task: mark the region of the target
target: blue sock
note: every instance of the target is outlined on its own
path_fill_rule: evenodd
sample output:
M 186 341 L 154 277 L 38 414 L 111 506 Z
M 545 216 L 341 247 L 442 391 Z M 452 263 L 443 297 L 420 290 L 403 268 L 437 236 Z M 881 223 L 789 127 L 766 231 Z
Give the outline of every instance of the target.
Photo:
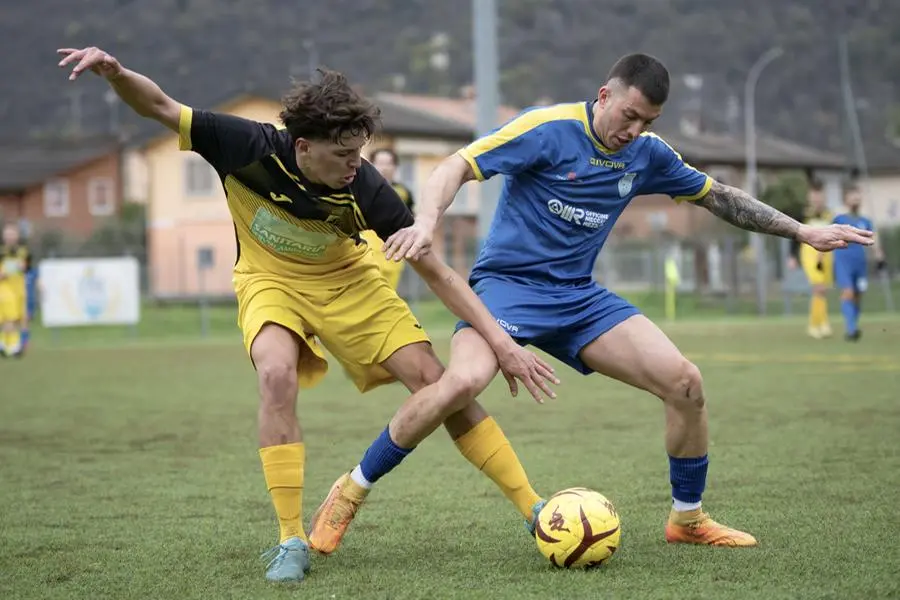
M 374 483 L 401 463 L 402 461 L 413 449 L 405 449 L 396 445 L 390 436 L 387 426 L 377 439 L 368 448 L 360 464 L 360 470 L 367 481 Z
M 841 301 L 841 308 L 844 319 L 845 320 L 846 330 L 848 334 L 853 334 L 857 331 L 858 308 L 853 300 L 845 299 Z
M 669 456 L 670 468 L 670 480 L 672 487 L 672 495 L 674 499 L 687 503 L 695 503 L 700 502 L 705 487 L 708 464 L 708 455 L 700 457 L 690 458 L 680 458 Z
M 23 329 L 20 334 L 21 343 L 23 347 L 28 343 L 30 336 L 30 330 L 28 329 Z

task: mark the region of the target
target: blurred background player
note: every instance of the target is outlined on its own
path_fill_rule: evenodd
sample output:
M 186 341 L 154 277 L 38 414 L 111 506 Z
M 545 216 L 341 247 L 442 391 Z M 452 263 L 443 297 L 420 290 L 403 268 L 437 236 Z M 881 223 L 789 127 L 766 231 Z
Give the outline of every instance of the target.
M 858 324 L 861 308 L 861 296 L 868 288 L 866 251 L 862 246 L 851 246 L 835 251 L 833 263 L 834 279 L 841 293 L 841 309 L 845 323 L 845 338 L 850 341 L 857 341 L 862 336 Z M 871 219 L 861 215 L 862 194 L 855 185 L 848 185 L 844 192 L 844 202 L 845 212 L 836 216 L 832 222 L 839 224 L 844 224 L 875 232 Z M 885 259 L 883 250 L 877 240 L 873 248 L 877 270 L 882 271 L 885 267 Z
M 395 179 L 399 160 L 397 154 L 390 148 L 381 148 L 371 152 L 370 161 L 381 174 L 392 186 L 402 201 L 406 204 L 410 211 L 414 213 L 414 199 L 411 190 L 405 185 Z M 383 242 L 373 230 L 367 230 L 361 233 L 361 237 L 368 243 L 379 267 L 393 289 L 398 289 L 405 263 L 386 260 L 382 250 Z
M 38 308 L 39 288 L 38 282 L 39 278 L 38 270 L 32 259 L 29 251 L 27 271 L 25 275 L 26 291 L 26 317 L 24 326 L 21 332 L 23 352 L 29 348 L 30 344 L 30 334 L 31 330 L 30 325 L 34 319 Z
M 832 329 L 829 322 L 827 296 L 828 291 L 833 285 L 833 256 L 829 253 L 822 253 L 806 244 L 796 244 L 799 262 L 805 273 L 811 289 L 809 312 L 808 334 L 816 339 L 832 336 Z M 816 227 L 831 224 L 833 216 L 827 209 L 823 183 L 814 179 L 810 184 L 807 207 L 804 219 L 804 224 Z
M 26 303 L 27 299 L 26 288 L 26 274 L 30 267 L 30 257 L 27 247 L 21 243 L 18 227 L 11 222 L 3 226 L 2 239 L 3 245 L 0 249 L 0 324 L 2 351 L 4 356 L 21 356 L 23 349 L 22 333 L 26 328 L 27 318 Z

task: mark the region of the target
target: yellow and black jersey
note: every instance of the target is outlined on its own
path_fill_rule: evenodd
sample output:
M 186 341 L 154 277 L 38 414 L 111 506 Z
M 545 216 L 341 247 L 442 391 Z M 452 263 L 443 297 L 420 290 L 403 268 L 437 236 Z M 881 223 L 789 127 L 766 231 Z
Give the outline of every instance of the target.
M 801 215 L 793 211 L 787 215 L 804 224 L 817 227 L 829 225 L 833 223 L 834 215 L 828 209 L 816 210 L 807 207 Z M 802 251 L 800 242 L 791 239 L 789 254 L 797 260 L 802 260 L 801 252 L 808 252 L 810 250 Z
M 31 266 L 31 257 L 27 247 L 23 245 L 5 246 L 0 247 L 0 275 L 12 282 L 22 282 L 24 285 L 25 275 Z
M 397 193 L 400 198 L 411 212 L 414 213 L 414 204 L 415 204 L 413 195 L 410 189 L 402 183 L 398 182 L 393 182 L 391 185 Z
M 288 132 L 272 125 L 229 115 L 182 107 L 179 128 L 179 147 L 196 152 L 215 168 L 223 183 L 238 242 L 238 257 L 235 274 L 262 274 L 303 280 L 304 288 L 329 288 L 345 284 L 358 276 L 359 271 L 351 267 L 360 263 L 368 250 L 359 241 L 359 232 L 372 228 L 384 239 L 414 222 L 411 212 L 395 190 L 370 163 L 364 160 L 355 178 L 346 188 L 336 189 L 311 183 L 297 167 L 293 143 Z

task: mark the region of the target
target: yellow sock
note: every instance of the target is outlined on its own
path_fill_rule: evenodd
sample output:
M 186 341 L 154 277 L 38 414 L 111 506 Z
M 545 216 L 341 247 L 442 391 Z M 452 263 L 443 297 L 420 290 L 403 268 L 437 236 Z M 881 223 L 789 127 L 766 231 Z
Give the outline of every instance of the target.
M 830 331 L 830 326 L 828 310 L 828 303 L 827 298 L 823 296 L 820 303 L 820 327 Z
M 8 342 L 10 343 L 7 347 L 10 353 L 20 350 L 21 340 L 21 334 L 20 330 L 16 329 L 9 333 Z
M 809 312 L 809 317 L 808 324 L 810 329 L 818 329 L 819 325 L 818 316 L 818 297 L 814 295 L 810 297 Z
M 2 331 L 2 343 L 4 354 L 11 355 L 14 351 L 16 347 L 15 345 L 17 336 L 15 330 L 11 330 L 7 331 Z
M 307 537 L 302 524 L 302 499 L 305 449 L 302 442 L 261 448 L 259 452 L 266 482 L 279 522 L 281 543 L 291 537 L 298 537 L 307 542 Z
M 827 309 L 827 299 L 822 296 L 813 296 L 811 300 L 810 311 L 810 325 L 813 327 L 821 327 L 826 324 L 828 320 Z
M 531 508 L 541 499 L 530 485 L 524 469 L 510 443 L 492 417 L 488 417 L 456 440 L 455 444 L 464 457 L 493 481 L 526 519 L 532 518 Z

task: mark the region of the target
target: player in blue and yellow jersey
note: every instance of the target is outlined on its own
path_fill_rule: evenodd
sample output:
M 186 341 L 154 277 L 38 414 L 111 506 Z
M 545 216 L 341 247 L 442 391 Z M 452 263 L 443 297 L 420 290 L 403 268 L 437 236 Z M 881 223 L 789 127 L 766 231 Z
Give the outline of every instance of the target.
M 841 292 L 841 309 L 845 322 L 845 338 L 850 341 L 856 341 L 860 339 L 859 317 L 861 312 L 861 299 L 868 286 L 866 250 L 858 245 L 834 251 L 834 280 Z M 874 232 L 874 225 L 870 219 L 860 214 L 862 195 L 857 186 L 847 186 L 844 191 L 845 212 L 836 216 L 832 222 L 838 224 L 849 225 L 865 230 Z M 885 268 L 885 258 L 881 247 L 877 240 L 873 247 L 876 269 L 880 271 Z
M 0 352 L 5 356 L 21 356 L 24 348 L 23 334 L 27 326 L 27 308 L 26 275 L 30 268 L 31 258 L 27 247 L 20 243 L 19 229 L 13 224 L 6 224 L 3 229 L 2 236 L 3 245 L 0 249 L 0 331 L 3 335 L 0 339 Z
M 296 411 L 298 387 L 311 388 L 325 376 L 328 366 L 323 346 L 337 359 L 362 393 L 398 379 L 412 392 L 438 381 L 443 370 L 421 326 L 378 269 L 359 233 L 371 228 L 383 239 L 414 222 L 408 207 L 369 162 L 361 159 L 361 150 L 375 130 L 380 111 L 356 92 L 342 74 L 324 70 L 319 81 L 301 82 L 285 96 L 281 117 L 284 127 L 184 106 L 164 93 L 153 81 L 120 65 L 117 60 L 100 49 L 62 49 L 60 66 L 73 65 L 72 80 L 88 69 L 106 78 L 115 92 L 138 114 L 156 120 L 178 135 L 180 148 L 200 155 L 218 172 L 234 224 L 239 251 L 233 275 L 245 348 L 257 372 L 259 392 L 258 431 L 262 469 L 279 524 L 279 544 L 272 549 L 266 575 L 270 581 L 295 582 L 303 580 L 309 568 L 309 546 L 315 544 L 316 528 L 307 539 L 302 522 L 305 452 Z M 465 457 L 522 506 L 538 498 L 504 434 L 460 382 L 442 386 L 442 392 L 426 407 L 405 403 L 340 488 L 344 493 L 363 495 L 366 487 L 394 468 L 428 435 L 443 423 Z M 554 395 L 546 383 L 557 380 L 547 364 L 512 341 L 461 277 L 433 255 L 411 262 L 436 295 L 462 318 L 467 318 L 489 340 L 515 395 L 517 377 L 538 400 Z
M 388 259 L 414 259 L 429 251 L 438 220 L 465 182 L 504 175 L 504 185 L 490 231 L 471 274 L 471 284 L 499 322 L 519 343 L 536 345 L 583 374 L 600 373 L 652 393 L 663 401 L 666 419 L 665 446 L 669 457 L 672 503 L 665 532 L 667 541 L 722 546 L 754 546 L 754 536 L 716 523 L 700 508 L 708 466 L 707 408 L 700 370 L 680 353 L 668 337 L 631 304 L 594 282 L 591 275 L 597 256 L 621 212 L 637 195 L 662 194 L 702 207 L 739 228 L 797 239 L 825 252 L 853 243 L 872 244 L 871 233 L 846 225 L 805 226 L 739 190 L 717 182 L 689 165 L 662 139 L 645 131 L 660 114 L 668 95 L 669 77 L 664 65 L 650 56 L 634 53 L 616 62 L 595 100 L 531 109 L 445 160 L 427 181 L 415 225 L 391 236 L 385 244 Z M 471 398 L 480 393 L 494 377 L 498 367 L 488 344 L 466 323 L 460 323 L 453 338 L 449 367 L 438 384 L 426 387 L 407 402 L 426 406 L 446 383 L 465 380 Z M 321 509 L 324 518 L 346 510 L 347 499 L 330 497 Z M 542 502 L 537 502 L 532 511 L 530 530 Z
M 369 159 L 372 164 L 391 185 L 404 203 L 409 208 L 410 212 L 414 212 L 414 197 L 410 189 L 404 184 L 396 180 L 396 170 L 399 165 L 398 155 L 391 148 L 379 148 L 371 153 Z M 373 230 L 362 231 L 361 237 L 370 245 L 375 259 L 391 287 L 398 289 L 404 266 L 404 261 L 387 261 L 382 250 L 383 242 Z

